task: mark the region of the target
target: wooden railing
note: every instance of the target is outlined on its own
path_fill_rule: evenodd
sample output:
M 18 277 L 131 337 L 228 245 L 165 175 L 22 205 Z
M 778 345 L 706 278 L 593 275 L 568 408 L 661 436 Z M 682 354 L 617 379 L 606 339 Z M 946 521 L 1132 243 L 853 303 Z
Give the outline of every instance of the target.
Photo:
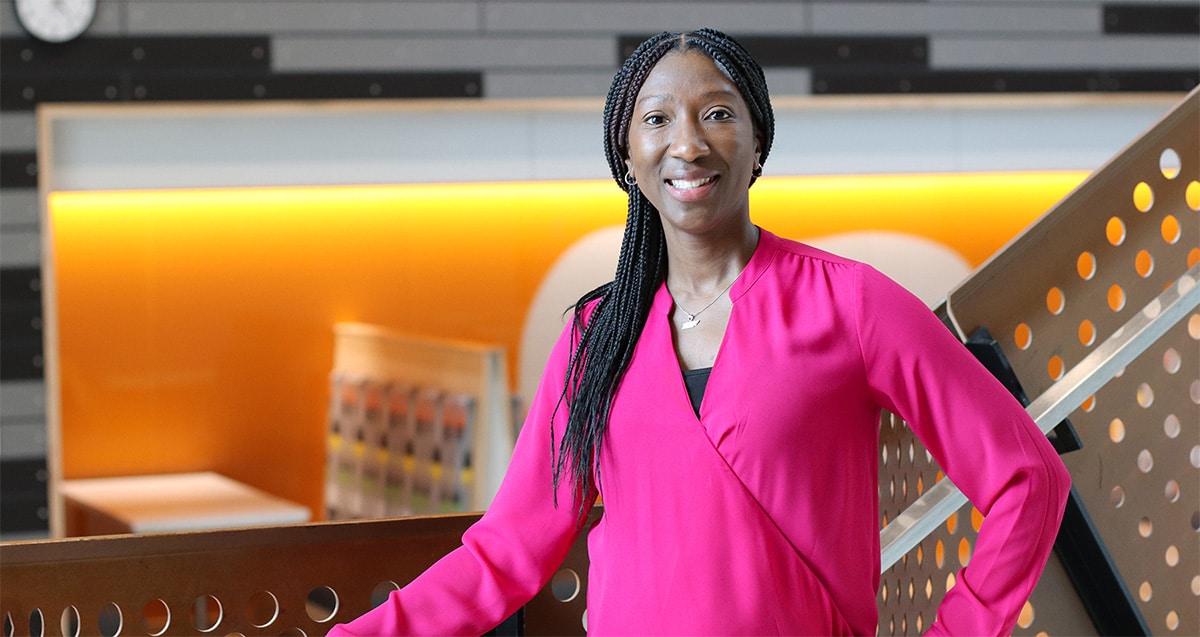
M 143 535 L 105 536 L 0 544 L 0 604 L 5 636 L 46 635 L 177 635 L 184 634 L 247 635 L 324 635 L 333 624 L 350 620 L 373 607 L 391 591 L 413 579 L 435 561 L 460 544 L 463 531 L 478 518 L 478 514 L 301 524 L 285 526 Z M 495 634 L 559 635 L 583 634 L 584 587 L 587 580 L 586 546 L 582 538 L 551 582 L 514 617 L 497 627 Z

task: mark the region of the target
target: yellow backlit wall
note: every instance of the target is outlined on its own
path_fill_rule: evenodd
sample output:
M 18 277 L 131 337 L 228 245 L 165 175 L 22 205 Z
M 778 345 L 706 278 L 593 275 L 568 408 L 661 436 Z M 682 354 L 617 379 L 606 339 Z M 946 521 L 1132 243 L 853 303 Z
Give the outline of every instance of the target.
M 52 193 L 48 204 L 55 297 L 47 306 L 58 318 L 57 356 L 61 391 L 62 470 L 64 479 L 211 469 L 306 505 L 320 516 L 329 374 L 333 355 L 333 324 L 340 321 L 376 322 L 404 332 L 501 343 L 515 366 L 525 314 L 547 270 L 571 244 L 595 230 L 624 223 L 625 195 L 611 181 L 222 190 Z M 764 178 L 751 190 L 754 221 L 784 236 L 802 239 L 863 230 L 895 231 L 932 239 L 960 254 L 974 268 L 1084 179 L 1082 172 Z

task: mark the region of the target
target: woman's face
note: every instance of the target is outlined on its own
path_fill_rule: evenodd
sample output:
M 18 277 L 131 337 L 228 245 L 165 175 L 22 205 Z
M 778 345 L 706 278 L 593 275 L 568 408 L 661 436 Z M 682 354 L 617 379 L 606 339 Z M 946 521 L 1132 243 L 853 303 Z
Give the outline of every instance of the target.
M 637 95 L 629 133 L 627 166 L 641 190 L 660 212 L 665 228 L 700 234 L 722 230 L 730 224 L 748 221 L 748 190 L 759 151 L 759 144 L 749 109 L 736 86 L 707 55 L 697 51 L 673 51 L 662 58 L 651 71 Z

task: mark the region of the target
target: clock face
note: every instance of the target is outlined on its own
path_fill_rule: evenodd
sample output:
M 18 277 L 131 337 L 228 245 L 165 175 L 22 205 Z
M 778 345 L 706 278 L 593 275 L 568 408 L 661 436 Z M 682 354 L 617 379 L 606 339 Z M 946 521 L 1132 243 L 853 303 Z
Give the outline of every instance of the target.
M 47 42 L 66 42 L 79 36 L 88 28 L 95 16 L 97 0 L 15 0 L 15 7 L 18 19 L 27 32 L 34 37 Z

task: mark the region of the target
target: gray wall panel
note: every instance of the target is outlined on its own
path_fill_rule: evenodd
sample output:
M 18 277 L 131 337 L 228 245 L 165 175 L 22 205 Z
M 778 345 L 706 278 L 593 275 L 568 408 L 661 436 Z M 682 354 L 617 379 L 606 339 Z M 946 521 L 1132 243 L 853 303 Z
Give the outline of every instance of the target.
M 36 458 L 44 457 L 47 450 L 47 432 L 44 424 L 37 421 L 31 422 L 0 425 L 0 460 Z
M 0 235 L 0 267 L 20 267 L 39 266 L 41 250 L 40 245 L 40 234 L 36 229 L 30 230 L 19 228 L 10 230 L 6 228 Z
M 859 33 L 883 34 L 996 33 L 1030 32 L 1045 33 L 1080 33 L 1095 34 L 1101 31 L 1100 4 L 1046 6 L 1052 3 L 1003 5 L 939 4 L 880 2 L 847 3 L 819 2 L 812 5 L 812 30 L 816 33 L 854 34 Z
M 27 230 L 36 229 L 39 223 L 39 215 L 37 203 L 37 193 L 35 189 L 25 188 L 18 189 L 6 189 L 0 190 L 0 228 L 5 232 L 12 230 L 23 229 Z
M 1133 36 L 1081 38 L 1018 37 L 996 38 L 966 38 L 946 36 L 934 36 L 930 45 L 930 66 L 935 69 L 1021 68 L 1050 70 L 1121 69 L 1167 68 L 1193 70 L 1200 66 L 1200 41 L 1194 36 Z
M 611 174 L 604 156 L 602 118 L 599 103 L 583 102 L 578 108 L 568 111 L 545 111 L 532 114 L 533 179 L 562 179 L 564 175 L 573 175 L 577 178 L 588 179 L 607 179 Z
M 128 3 L 128 29 L 130 34 L 200 34 L 364 32 L 423 33 L 451 31 L 477 31 L 479 26 L 478 3 L 447 0 L 436 2 L 332 2 L 301 0 L 280 0 L 257 2 L 232 2 L 182 1 L 170 2 L 134 0 Z
M 812 78 L 812 72 L 808 69 L 794 69 L 768 68 L 763 71 L 768 84 L 768 88 L 772 96 L 803 95 L 811 94 Z
M 485 73 L 484 82 L 486 93 L 490 98 L 528 98 L 591 97 L 602 98 L 607 94 L 614 72 L 609 70 L 599 71 L 528 72 L 496 70 Z
M 797 33 L 806 30 L 806 7 L 802 2 L 757 2 L 717 3 L 704 7 L 703 14 L 697 14 L 695 3 L 683 2 L 645 3 L 641 2 L 484 2 L 485 29 L 490 32 L 531 32 L 648 33 L 712 26 L 733 33 Z
M 1138 115 L 1134 106 L 1123 107 L 1115 106 L 1082 111 L 1065 108 L 1046 108 L 1035 114 L 1018 112 L 1006 109 L 992 109 L 964 112 L 959 115 L 961 128 L 962 170 L 986 170 L 991 166 L 1004 163 L 1034 169 L 1054 170 L 1066 166 L 1078 165 L 1077 158 L 1086 154 L 1105 161 L 1146 130 L 1161 116 L 1161 112 L 1145 111 Z M 1089 169 L 1100 168 L 1097 163 Z
M 400 38 L 362 37 L 357 38 L 307 37 L 284 35 L 274 39 L 273 64 L 278 71 L 388 70 L 535 69 L 615 69 L 615 43 L 613 37 L 440 37 L 418 36 Z
M 45 382 L 39 381 L 11 381 L 0 384 L 0 421 L 11 422 L 24 419 L 41 417 L 45 415 Z
M 29 151 L 36 149 L 36 116 L 31 112 L 6 111 L 8 112 L 0 112 L 0 151 Z

